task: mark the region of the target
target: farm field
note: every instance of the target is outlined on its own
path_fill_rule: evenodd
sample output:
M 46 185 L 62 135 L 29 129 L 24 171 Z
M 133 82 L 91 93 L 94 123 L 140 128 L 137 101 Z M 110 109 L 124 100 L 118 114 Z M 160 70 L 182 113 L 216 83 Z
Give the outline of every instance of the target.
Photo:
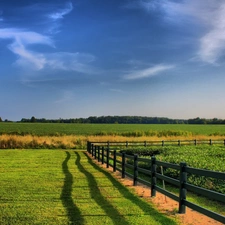
M 134 224 L 149 224 L 153 225 L 166 224 L 170 225 L 177 224 L 176 221 L 166 217 L 155 210 L 152 205 L 137 197 L 129 190 L 112 177 L 109 173 L 95 165 L 85 154 L 83 151 L 65 150 L 1 150 L 0 155 L 1 159 L 0 164 L 0 225 L 41 224 L 74 224 L 78 225 L 87 224 L 99 224 L 99 217 L 102 224 L 119 224 L 123 225 Z
M 30 148 L 67 149 L 86 149 L 86 141 L 130 141 L 128 142 L 139 141 L 178 140 L 210 140 L 208 139 L 217 140 L 223 140 L 225 137 L 225 125 L 176 125 L 134 124 L 73 124 L 51 123 L 4 123 L 0 123 L 0 149 L 17 149 Z
M 34 135 L 40 136 L 75 135 L 120 135 L 129 137 L 130 136 L 156 136 L 160 137 L 167 136 L 191 136 L 200 135 L 213 136 L 217 135 L 221 136 L 225 136 L 225 125 L 202 125 L 172 124 L 109 124 L 74 124 L 52 123 L 13 123 L 0 123 L 0 134 Z

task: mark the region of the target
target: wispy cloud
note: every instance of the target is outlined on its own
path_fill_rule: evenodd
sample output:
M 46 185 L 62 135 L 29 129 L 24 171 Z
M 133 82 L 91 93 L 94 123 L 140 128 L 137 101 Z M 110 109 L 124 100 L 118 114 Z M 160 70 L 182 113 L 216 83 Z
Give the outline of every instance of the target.
M 65 17 L 72 12 L 73 8 L 73 4 L 69 1 L 65 1 L 60 3 L 52 2 L 53 1 L 39 2 L 37 0 L 37 3 L 31 3 L 31 5 L 27 5 L 19 8 L 17 9 L 24 15 L 20 18 L 19 19 L 21 24 L 22 24 L 28 28 L 28 29 L 32 27 L 33 31 L 36 27 L 40 30 L 40 26 L 42 30 L 42 31 L 46 33 L 50 33 L 52 35 L 56 34 L 60 32 L 61 32 L 60 27 L 62 26 L 62 22 Z M 29 23 L 26 22 L 29 20 Z M 17 19 L 16 17 L 15 20 Z
M 124 79 L 129 80 L 143 79 L 144 78 L 155 76 L 166 71 L 174 68 L 176 66 L 172 65 L 158 64 L 160 65 L 155 65 L 155 66 L 139 70 L 136 70 L 124 76 Z
M 95 56 L 85 53 L 80 53 L 56 52 L 58 53 L 47 54 L 45 55 L 46 59 L 46 67 L 49 69 L 59 70 L 70 71 L 75 71 L 81 73 L 89 74 L 93 74 L 98 73 L 97 69 L 90 65 L 94 60 L 95 62 Z
M 63 17 L 67 15 L 73 10 L 73 4 L 70 2 L 69 2 L 64 6 L 66 7 L 57 9 L 52 13 L 52 12 L 47 14 L 47 18 L 51 21 L 49 21 L 51 25 L 48 31 L 50 31 L 48 32 L 52 34 L 56 33 L 59 33 L 60 31 L 59 27 L 60 29 L 61 23 L 59 21 L 65 18 Z
M 65 15 L 69 14 L 73 9 L 73 6 L 71 2 L 68 2 L 66 5 L 66 7 L 62 9 L 60 9 L 56 12 L 49 14 L 48 17 L 54 20 L 56 20 L 63 19 Z
M 28 50 L 28 46 L 36 44 L 48 45 L 49 46 L 54 47 L 54 45 L 53 41 L 50 37 L 42 35 L 38 33 L 34 32 L 26 31 L 18 29 L 10 28 L 11 29 L 4 28 L 6 29 L 0 29 L 0 39 L 11 39 L 12 41 L 12 45 L 11 43 L 8 47 L 12 52 L 18 56 L 19 56 L 19 59 L 17 60 L 17 64 L 21 65 L 25 62 L 26 62 L 26 66 L 30 64 L 34 66 L 34 68 L 38 69 L 42 69 L 44 67 L 45 61 L 44 56 L 40 53 L 36 53 L 30 50 Z
M 90 65 L 95 59 L 93 55 L 86 53 L 81 53 L 77 52 L 73 53 L 65 52 L 56 52 L 52 53 L 52 48 L 56 49 L 54 44 L 53 35 L 51 36 L 37 32 L 31 31 L 32 27 L 29 31 L 29 28 L 25 29 L 13 28 L 0 28 L 0 39 L 7 39 L 13 41 L 8 45 L 8 49 L 18 57 L 14 64 L 20 67 L 25 71 L 31 71 L 55 70 L 74 71 L 79 73 L 94 74 L 97 70 Z M 72 2 L 68 2 L 65 8 L 55 9 L 54 10 L 48 4 L 46 9 L 40 12 L 44 15 L 48 15 L 49 20 L 51 20 L 50 29 L 54 29 L 58 28 L 59 20 L 63 19 L 65 15 L 69 14 L 73 8 Z M 49 54 L 46 48 L 44 52 L 42 51 L 36 51 L 40 45 L 49 46 Z M 28 8 L 34 10 L 40 9 L 40 5 L 33 5 Z M 56 12 L 46 14 L 45 13 L 51 9 Z M 57 33 L 55 29 L 51 34 Z M 25 8 L 23 9 L 26 11 L 29 9 Z M 1 17 L 1 11 L 0 14 Z
M 47 45 L 54 48 L 54 42 L 50 37 L 42 35 L 38 33 L 34 32 L 29 32 L 17 29 L 0 29 L 0 39 L 11 39 L 12 43 L 8 47 L 12 52 L 18 56 L 18 58 L 15 63 L 22 68 L 26 70 L 35 70 L 37 71 L 47 69 L 55 70 L 74 71 L 81 73 L 85 73 L 89 74 L 95 72 L 95 69 L 89 65 L 89 64 L 95 60 L 95 58 L 93 55 L 85 53 L 72 53 L 64 52 L 46 53 L 42 53 L 30 50 L 33 45 Z
M 208 18 L 204 18 L 205 21 L 208 22 L 209 26 L 210 26 L 207 33 L 200 39 L 200 47 L 197 55 L 198 55 L 199 59 L 205 62 L 213 64 L 217 64 L 219 60 L 223 55 L 224 57 L 225 45 L 225 16 L 224 18 L 225 12 L 225 3 L 224 1 L 220 3 L 222 4 L 217 5 L 217 7 L 209 11 Z
M 171 0 L 132 0 L 134 1 L 129 1 L 124 7 L 128 9 L 138 9 L 146 11 L 148 13 L 152 13 L 152 11 L 160 12 L 161 16 L 168 18 L 166 19 L 171 19 L 180 11 L 179 7 L 180 9 L 181 4 L 173 1 Z
M 167 22 L 178 23 L 182 24 L 185 22 L 190 22 L 202 26 L 202 28 L 199 32 L 199 46 L 196 52 L 196 56 L 195 58 L 204 62 L 212 64 L 217 64 L 220 59 L 225 53 L 225 16 L 225 4 L 224 0 L 218 0 L 216 1 L 206 0 L 205 1 L 199 0 L 177 1 L 169 0 L 134 0 L 126 5 L 127 8 L 134 8 L 144 10 L 149 13 L 152 13 L 152 11 L 159 11 L 162 19 Z

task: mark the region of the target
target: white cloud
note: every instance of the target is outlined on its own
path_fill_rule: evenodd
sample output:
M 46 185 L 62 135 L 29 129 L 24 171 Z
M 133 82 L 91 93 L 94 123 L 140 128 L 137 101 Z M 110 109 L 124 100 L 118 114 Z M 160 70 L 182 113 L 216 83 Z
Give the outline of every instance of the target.
M 38 33 L 34 32 L 30 32 L 18 29 L 10 28 L 12 29 L 0 29 L 0 39 L 11 39 L 12 43 L 8 47 L 14 54 L 18 56 L 18 58 L 15 63 L 15 64 L 19 66 L 25 70 L 35 70 L 37 71 L 47 69 L 54 70 L 75 71 L 81 73 L 85 73 L 90 74 L 97 73 L 97 70 L 91 66 L 89 64 L 95 60 L 95 58 L 93 55 L 85 53 L 70 53 L 66 52 L 46 53 L 41 53 L 30 50 L 32 45 L 46 45 L 51 47 L 55 47 L 53 41 L 50 37 L 42 35 Z
M 210 11 L 207 18 L 204 18 L 205 21 L 208 22 L 209 26 L 208 32 L 206 32 L 205 36 L 204 34 L 200 40 L 200 45 L 199 50 L 197 55 L 199 59 L 205 62 L 213 64 L 217 64 L 217 63 L 222 56 L 224 56 L 225 46 L 225 16 L 224 18 L 225 12 L 225 2 L 220 2 L 222 3 L 215 8 L 215 9 Z
M 218 60 L 219 62 L 220 57 L 224 55 L 225 45 L 225 30 L 217 29 L 215 29 L 209 32 L 200 39 L 200 47 L 197 55 L 198 57 L 197 58 L 205 62 L 217 65 Z
M 54 44 L 51 38 L 47 36 L 42 35 L 38 33 L 29 31 L 25 31 L 20 29 L 10 28 L 3 28 L 5 29 L 0 29 L 0 38 L 5 39 L 13 39 L 15 43 L 16 42 L 20 43 L 24 45 L 35 44 L 43 44 L 51 46 L 54 46 Z
M 75 71 L 81 73 L 89 74 L 93 74 L 97 72 L 97 70 L 88 64 L 95 60 L 95 58 L 93 55 L 85 53 L 76 53 L 60 52 L 56 52 L 58 53 L 46 54 L 46 65 L 48 68 L 49 69 L 59 70 L 70 71 Z
M 0 29 L 0 39 L 11 39 L 13 43 L 8 46 L 8 47 L 11 51 L 19 57 L 16 63 L 21 66 L 27 66 L 32 67 L 38 70 L 43 68 L 45 64 L 45 59 L 41 53 L 31 52 L 33 51 L 28 50 L 28 46 L 36 44 L 40 44 L 47 45 L 53 47 L 54 47 L 54 44 L 51 38 L 47 36 L 45 36 L 35 32 L 30 32 L 12 28 L 9 29 Z
M 56 49 L 53 40 L 53 35 L 59 31 L 60 23 L 64 16 L 68 14 L 73 10 L 73 6 L 71 2 L 68 2 L 65 7 L 58 7 L 61 5 L 53 4 L 37 4 L 27 7 L 23 9 L 25 14 L 29 11 L 33 12 L 34 16 L 38 12 L 37 16 L 40 20 L 40 24 L 46 25 L 51 32 L 52 36 L 29 30 L 32 28 L 23 29 L 11 27 L 12 28 L 0 28 L 0 40 L 4 39 L 12 42 L 7 46 L 10 51 L 18 57 L 13 64 L 23 70 L 22 80 L 29 80 L 31 76 L 37 80 L 39 74 L 41 78 L 43 74 L 48 74 L 52 72 L 63 71 L 73 71 L 78 73 L 89 74 L 96 74 L 102 72 L 90 65 L 96 59 L 93 55 L 86 53 L 81 53 L 77 52 L 73 53 L 67 52 L 56 52 L 52 53 L 52 48 Z M 45 45 L 45 51 L 40 50 L 41 45 Z M 29 23 L 29 27 L 36 28 Z M 43 15 L 45 18 L 45 23 L 43 23 Z M 2 12 L 0 10 L 0 22 Z M 43 32 L 46 31 L 46 26 L 43 30 Z M 33 16 L 30 20 L 33 22 Z M 56 13 L 49 13 L 50 11 Z M 33 14 L 30 12 L 29 16 Z M 49 53 L 48 50 L 48 46 L 49 48 Z
M 154 11 L 160 11 L 160 14 L 164 20 L 164 21 L 168 21 L 182 24 L 187 21 L 200 25 L 203 29 L 200 31 L 195 32 L 203 32 L 199 40 L 199 46 L 195 58 L 204 62 L 212 64 L 217 64 L 220 58 L 224 55 L 225 49 L 225 1 L 223 0 L 211 1 L 213 0 L 186 0 L 182 1 L 164 0 L 137 0 L 132 2 L 127 5 L 128 8 L 137 8 L 142 9 L 151 14 Z
M 56 20 L 63 19 L 65 15 L 69 14 L 73 9 L 73 6 L 71 2 L 67 3 L 65 8 L 63 9 L 59 9 L 57 12 L 49 14 L 48 17 L 54 20 Z
M 155 76 L 161 73 L 174 68 L 176 66 L 172 65 L 158 64 L 160 65 L 156 65 L 152 67 L 150 67 L 145 69 L 137 70 L 128 74 L 124 76 L 124 79 L 128 80 L 132 80 L 145 78 Z

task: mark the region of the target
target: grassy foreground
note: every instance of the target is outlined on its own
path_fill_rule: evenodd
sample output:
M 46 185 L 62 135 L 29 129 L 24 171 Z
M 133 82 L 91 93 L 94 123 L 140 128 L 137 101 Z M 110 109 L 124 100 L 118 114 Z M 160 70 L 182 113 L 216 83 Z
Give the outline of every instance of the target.
M 170 225 L 177 223 L 171 219 L 166 217 L 158 212 L 148 203 L 139 198 L 132 193 L 125 187 L 113 178 L 109 173 L 95 165 L 86 155 L 85 152 L 69 150 L 65 151 L 61 150 L 1 150 L 0 155 L 1 159 L 0 164 L 0 225 L 41 224 L 74 224 L 78 225 L 87 224 L 119 224 L 123 225 L 134 224 L 163 224 Z

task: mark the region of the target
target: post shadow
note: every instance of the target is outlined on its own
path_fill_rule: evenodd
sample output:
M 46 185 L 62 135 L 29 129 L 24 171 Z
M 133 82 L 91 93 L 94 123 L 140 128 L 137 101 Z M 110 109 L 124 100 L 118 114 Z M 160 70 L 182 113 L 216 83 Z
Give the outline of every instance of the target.
M 103 209 L 106 214 L 106 216 L 110 217 L 112 221 L 115 225 L 118 225 L 118 220 L 119 222 L 119 224 L 128 225 L 130 224 L 123 218 L 123 217 L 118 210 L 114 208 L 114 207 L 101 193 L 97 183 L 93 175 L 84 168 L 80 162 L 81 158 L 80 154 L 77 152 L 73 152 L 75 153 L 77 158 L 75 162 L 80 172 L 84 174 L 86 176 L 88 183 L 89 188 L 90 190 L 91 198 L 93 198 L 98 205 Z
M 136 196 L 131 192 L 123 185 L 118 181 L 108 172 L 96 165 L 91 159 L 84 151 L 83 153 L 92 167 L 93 165 L 93 168 L 102 173 L 109 179 L 114 187 L 120 192 L 123 197 L 131 201 L 139 207 L 145 214 L 149 214 L 150 215 L 154 218 L 154 215 L 157 221 L 162 224 L 171 224 L 169 225 L 175 224 L 173 225 L 177 224 L 176 222 L 169 218 L 165 216 L 159 212 L 150 205 L 142 200 L 137 196 Z
M 70 224 L 78 225 L 82 225 L 84 224 L 84 220 L 78 207 L 74 204 L 71 194 L 72 193 L 73 177 L 69 170 L 68 166 L 68 162 L 71 156 L 71 154 L 70 153 L 66 151 L 66 157 L 62 164 L 62 170 L 65 176 L 64 180 L 64 184 L 62 190 L 60 198 L 64 207 L 65 207 Z

